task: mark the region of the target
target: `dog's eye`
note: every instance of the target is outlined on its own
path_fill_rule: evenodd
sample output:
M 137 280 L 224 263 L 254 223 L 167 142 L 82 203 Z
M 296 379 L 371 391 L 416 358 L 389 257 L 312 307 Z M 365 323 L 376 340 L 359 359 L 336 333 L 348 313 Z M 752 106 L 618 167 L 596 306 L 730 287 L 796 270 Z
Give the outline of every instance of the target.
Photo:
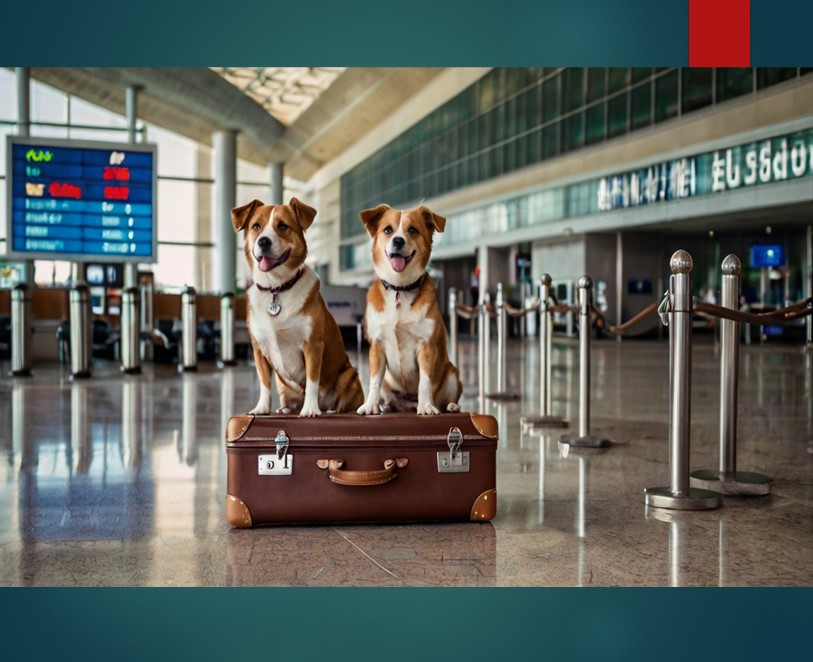
M 261 227 L 259 223 L 256 223 L 252 225 L 252 229 L 256 231 L 256 230 L 260 230 Z
M 408 230 L 408 234 L 413 235 L 417 233 L 417 232 L 416 228 L 412 227 L 411 226 Z
M 388 226 L 384 228 L 383 232 L 386 234 L 390 234 L 393 232 L 392 227 Z
M 287 224 L 283 223 L 279 223 L 278 225 L 278 229 L 279 231 L 283 231 L 287 230 L 289 226 Z

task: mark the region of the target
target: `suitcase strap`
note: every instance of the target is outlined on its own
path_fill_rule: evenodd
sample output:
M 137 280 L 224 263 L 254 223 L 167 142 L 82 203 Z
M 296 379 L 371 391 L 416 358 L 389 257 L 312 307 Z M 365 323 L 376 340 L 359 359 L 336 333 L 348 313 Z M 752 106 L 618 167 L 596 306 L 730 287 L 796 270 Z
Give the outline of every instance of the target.
M 383 469 L 371 471 L 354 471 L 342 469 L 344 461 L 340 459 L 323 459 L 317 460 L 317 464 L 320 469 L 327 470 L 327 475 L 331 482 L 343 485 L 354 486 L 372 486 L 386 483 L 397 477 L 399 468 L 407 467 L 408 458 L 385 459 Z

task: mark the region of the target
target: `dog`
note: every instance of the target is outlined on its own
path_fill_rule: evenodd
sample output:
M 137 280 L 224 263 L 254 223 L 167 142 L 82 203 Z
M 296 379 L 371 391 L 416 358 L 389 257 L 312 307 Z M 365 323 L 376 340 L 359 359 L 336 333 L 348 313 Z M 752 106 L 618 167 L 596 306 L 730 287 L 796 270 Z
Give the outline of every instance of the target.
M 323 411 L 338 412 L 355 410 L 364 400 L 358 372 L 350 363 L 338 326 L 320 294 L 320 282 L 314 271 L 305 264 L 307 249 L 304 233 L 312 225 L 317 211 L 294 197 L 285 205 L 267 205 L 257 200 L 233 209 L 231 215 L 235 232 L 245 232 L 245 256 L 252 271 L 253 285 L 248 291 L 247 325 L 261 387 L 259 399 L 251 414 L 270 414 L 272 405 L 271 381 L 274 374 L 280 402 L 277 413 L 298 412 L 301 417 L 320 416 Z
M 436 288 L 426 269 L 430 256 L 434 232 L 443 232 L 447 219 L 433 212 L 423 204 L 412 210 L 400 211 L 383 204 L 360 213 L 361 220 L 372 239 L 372 256 L 376 277 L 368 292 L 365 319 L 366 334 L 369 342 L 370 386 L 366 400 L 356 411 L 362 415 L 381 413 L 383 397 L 384 410 L 415 411 L 421 416 L 460 411 L 458 401 L 463 390 L 457 369 L 449 360 L 447 350 L 447 335 L 437 302 Z

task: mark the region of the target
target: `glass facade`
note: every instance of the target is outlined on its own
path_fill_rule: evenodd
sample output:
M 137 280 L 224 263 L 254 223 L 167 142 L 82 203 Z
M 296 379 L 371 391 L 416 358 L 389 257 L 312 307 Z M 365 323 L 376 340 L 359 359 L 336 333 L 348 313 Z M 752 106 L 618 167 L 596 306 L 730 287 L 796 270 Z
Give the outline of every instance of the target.
M 804 69 L 552 68 L 501 69 L 495 69 L 345 174 L 341 180 L 341 263 L 343 269 L 352 269 L 366 258 L 366 246 L 360 262 L 355 244 L 365 234 L 358 212 L 383 202 L 395 206 L 413 204 L 602 142 L 808 74 L 810 70 Z
M 140 123 L 148 141 L 158 145 L 158 207 L 157 211 L 158 253 L 157 262 L 147 266 L 153 272 L 158 288 L 178 288 L 192 283 L 195 265 L 211 265 L 214 250 L 210 234 L 213 187 L 211 176 L 212 151 L 210 147 L 152 125 Z M 30 95 L 31 136 L 104 141 L 125 141 L 127 124 L 124 117 L 32 80 Z M 0 69 L 0 269 L 5 262 L 6 135 L 16 135 L 17 102 L 15 72 Z M 269 168 L 238 160 L 237 167 L 237 200 L 248 200 L 267 197 L 270 175 Z M 40 284 L 64 283 L 70 275 L 70 262 L 37 260 L 35 264 L 35 280 Z M 237 251 L 238 282 L 245 281 L 245 263 L 241 244 Z M 202 282 L 204 288 L 213 284 Z
M 448 216 L 445 233 L 435 236 L 434 244 L 458 244 L 532 225 L 540 225 L 563 219 L 659 204 L 668 201 L 706 196 L 725 191 L 813 177 L 813 128 L 775 137 L 651 165 L 631 171 L 522 194 Z M 355 260 L 369 259 L 369 249 L 366 243 L 349 245 L 347 253 Z

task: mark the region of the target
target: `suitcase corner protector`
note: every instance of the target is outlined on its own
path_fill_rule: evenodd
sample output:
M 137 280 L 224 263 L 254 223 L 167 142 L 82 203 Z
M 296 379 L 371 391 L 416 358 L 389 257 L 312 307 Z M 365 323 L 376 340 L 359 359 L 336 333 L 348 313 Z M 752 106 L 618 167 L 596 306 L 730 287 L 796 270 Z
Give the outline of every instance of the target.
M 252 528 L 252 520 L 250 512 L 247 505 L 239 498 L 235 496 L 226 494 L 226 513 L 227 519 L 232 526 L 236 528 Z
M 244 414 L 240 415 L 231 416 L 228 421 L 226 432 L 226 438 L 227 442 L 232 442 L 237 441 L 244 436 L 254 419 L 254 415 L 250 414 Z
M 495 517 L 496 513 L 496 489 L 491 489 L 485 491 L 478 496 L 471 510 L 470 517 L 470 521 L 489 521 Z
M 499 430 L 497 421 L 493 416 L 489 415 L 474 413 L 470 413 L 471 421 L 474 426 L 482 436 L 495 440 L 499 438 Z

